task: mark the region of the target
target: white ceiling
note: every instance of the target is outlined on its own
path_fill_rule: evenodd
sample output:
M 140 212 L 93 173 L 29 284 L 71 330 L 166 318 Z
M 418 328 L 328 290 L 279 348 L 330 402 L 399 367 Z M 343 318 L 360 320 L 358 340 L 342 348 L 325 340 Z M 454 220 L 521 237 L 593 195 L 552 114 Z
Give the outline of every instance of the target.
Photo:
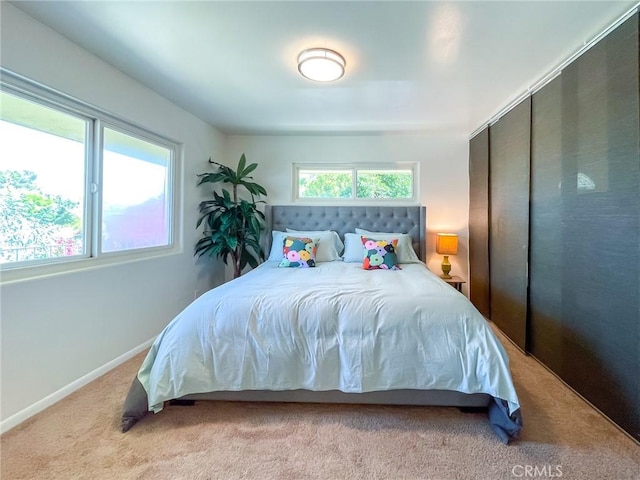
M 438 131 L 449 130 L 471 133 L 638 2 L 634 1 L 508 1 L 412 1 L 408 2 L 248 1 L 41 1 L 14 2 L 14 5 L 225 133 L 270 133 Z M 330 84 L 314 83 L 299 76 L 295 59 L 301 50 L 321 45 L 339 51 L 347 60 L 346 76 Z

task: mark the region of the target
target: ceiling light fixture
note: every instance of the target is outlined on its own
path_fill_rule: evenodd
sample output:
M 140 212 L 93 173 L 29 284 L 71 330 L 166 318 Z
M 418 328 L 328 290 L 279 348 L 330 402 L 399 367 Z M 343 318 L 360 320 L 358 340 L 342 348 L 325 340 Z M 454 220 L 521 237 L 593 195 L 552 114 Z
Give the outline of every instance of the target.
M 302 51 L 298 57 L 298 69 L 301 75 L 311 80 L 321 82 L 327 82 L 334 81 L 344 76 L 346 63 L 344 58 L 338 53 L 332 50 L 324 48 L 313 48 Z

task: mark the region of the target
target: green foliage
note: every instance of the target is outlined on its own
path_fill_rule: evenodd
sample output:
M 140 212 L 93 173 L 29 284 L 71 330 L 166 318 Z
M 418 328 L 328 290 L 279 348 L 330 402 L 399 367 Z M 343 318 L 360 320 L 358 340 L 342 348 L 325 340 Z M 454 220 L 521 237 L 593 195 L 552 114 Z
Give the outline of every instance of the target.
M 356 197 L 373 199 L 380 198 L 410 198 L 412 194 L 412 176 L 410 172 L 398 171 L 372 171 L 362 170 L 357 173 Z M 302 173 L 299 178 L 299 188 L 300 196 L 304 198 L 352 198 L 352 173 L 329 172 Z
M 352 175 L 349 173 L 323 172 L 307 176 L 301 176 L 299 186 L 300 196 L 306 198 L 350 198 L 352 195 Z
M 209 163 L 218 166 L 217 172 L 199 174 L 198 186 L 207 183 L 215 185 L 220 184 L 230 184 L 232 188 L 231 194 L 227 189 L 223 189 L 221 194 L 214 190 L 212 199 L 201 202 L 199 206 L 200 216 L 196 226 L 204 225 L 203 235 L 195 246 L 195 254 L 199 256 L 206 254 L 220 258 L 227 264 L 230 256 L 234 267 L 234 278 L 238 278 L 247 264 L 255 268 L 264 257 L 264 252 L 260 245 L 260 236 L 265 227 L 264 213 L 257 209 L 257 203 L 265 203 L 255 198 L 268 195 L 264 187 L 252 181 L 253 177 L 249 176 L 257 167 L 257 163 L 247 164 L 243 153 L 235 170 L 209 159 Z M 242 187 L 249 193 L 250 199 L 239 198 L 238 187 Z
M 357 180 L 357 198 L 410 198 L 412 193 L 412 180 L 410 174 L 403 172 L 391 172 L 387 173 L 375 172 L 359 172 Z
M 75 243 L 81 243 L 81 218 L 73 212 L 78 203 L 60 196 L 42 192 L 36 183 L 37 177 L 36 173 L 29 171 L 20 171 L 6 170 L 0 172 L 0 240 L 0 250 L 19 252 L 19 260 L 27 260 L 35 258 L 46 258 L 68 254 L 69 246 L 73 244 L 74 251 L 79 248 Z M 16 257 L 11 253 L 5 253 L 3 256 L 6 261 L 15 261 Z

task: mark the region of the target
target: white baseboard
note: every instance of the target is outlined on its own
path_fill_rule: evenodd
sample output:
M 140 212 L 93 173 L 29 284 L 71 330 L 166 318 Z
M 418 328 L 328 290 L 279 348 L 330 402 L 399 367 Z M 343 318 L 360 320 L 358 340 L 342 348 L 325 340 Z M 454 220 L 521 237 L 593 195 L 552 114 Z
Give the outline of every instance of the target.
M 155 338 L 149 340 L 100 367 L 92 371 L 71 383 L 15 414 L 0 422 L 0 434 L 2 434 L 18 425 L 34 415 L 57 402 L 113 369 L 151 346 Z

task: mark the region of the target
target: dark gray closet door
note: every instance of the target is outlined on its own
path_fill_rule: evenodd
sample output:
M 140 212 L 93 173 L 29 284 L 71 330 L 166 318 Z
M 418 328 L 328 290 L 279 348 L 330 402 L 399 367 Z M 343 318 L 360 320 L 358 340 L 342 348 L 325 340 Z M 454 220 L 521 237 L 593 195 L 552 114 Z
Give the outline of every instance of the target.
M 562 124 L 561 105 L 562 91 L 561 76 L 557 78 L 533 95 L 532 104 L 530 229 L 529 341 L 529 350 L 540 360 L 554 371 L 560 374 L 562 362 L 562 318 L 563 240 L 561 204 L 562 174 Z
M 489 129 L 485 128 L 470 140 L 469 167 L 470 194 L 469 223 L 470 298 L 472 302 L 484 316 L 490 318 L 490 294 L 489 245 Z
M 522 349 L 526 348 L 528 235 L 529 215 L 529 195 L 531 99 L 529 97 L 490 127 L 490 195 L 491 201 L 490 212 L 489 253 L 491 261 L 490 277 L 491 293 L 491 320 Z
M 639 77 L 638 18 L 637 13 L 562 71 L 562 75 L 535 95 L 533 101 L 531 223 L 530 316 L 531 352 L 554 370 L 570 385 L 634 437 L 640 440 L 640 218 Z

